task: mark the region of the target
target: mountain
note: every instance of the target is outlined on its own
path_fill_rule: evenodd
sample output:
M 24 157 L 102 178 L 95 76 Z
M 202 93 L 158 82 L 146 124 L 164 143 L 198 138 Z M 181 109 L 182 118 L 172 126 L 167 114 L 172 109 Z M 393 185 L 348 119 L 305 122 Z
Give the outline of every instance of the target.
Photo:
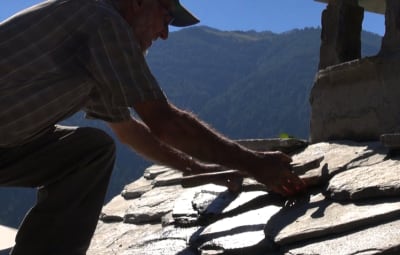
M 150 66 L 172 102 L 186 109 L 190 109 L 221 132 L 233 138 L 254 138 L 275 137 L 282 133 L 287 133 L 300 138 L 307 138 L 309 131 L 309 113 L 310 109 L 308 101 L 309 94 L 317 68 L 319 59 L 320 29 L 309 28 L 292 30 L 282 34 L 275 34 L 270 32 L 238 31 L 221 31 L 207 27 L 194 27 L 171 34 L 170 39 L 165 42 L 158 42 L 150 52 L 148 58 Z M 363 36 L 363 56 L 377 54 L 381 40 L 379 36 L 364 31 Z
M 149 65 L 171 102 L 182 108 L 193 112 L 212 126 L 227 136 L 233 139 L 278 137 L 282 132 L 300 138 L 308 139 L 310 110 L 308 99 L 318 65 L 320 38 L 320 29 L 313 28 L 297 29 L 280 34 L 270 32 L 240 31 L 222 31 L 207 27 L 198 26 L 171 33 L 167 41 L 159 41 L 154 44 L 147 57 Z M 121 191 L 124 185 L 139 177 L 150 163 L 131 152 L 129 148 L 118 143 L 118 157 L 107 197 L 107 201 Z M 32 190 L 12 189 L 0 188 L 0 224 L 17 227 L 26 210 L 34 203 L 35 196 Z M 362 35 L 363 49 L 363 56 L 375 55 L 379 50 L 381 37 L 364 31 Z M 102 128 L 111 134 L 111 132 L 102 122 L 85 120 L 82 113 L 78 113 L 62 123 L 68 125 L 93 126 Z

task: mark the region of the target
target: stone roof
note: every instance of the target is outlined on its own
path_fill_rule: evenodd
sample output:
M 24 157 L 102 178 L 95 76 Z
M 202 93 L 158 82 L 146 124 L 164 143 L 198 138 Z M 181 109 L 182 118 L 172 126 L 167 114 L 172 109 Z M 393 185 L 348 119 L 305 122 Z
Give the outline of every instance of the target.
M 308 192 L 288 201 L 279 196 L 268 193 L 264 186 L 250 179 L 244 179 L 242 191 L 235 193 L 230 192 L 224 187 L 212 184 L 208 184 L 187 188 L 181 187 L 182 175 L 177 171 L 164 166 L 154 165 L 146 169 L 142 178 L 126 186 L 122 192 L 105 206 L 89 251 L 87 255 L 117 255 L 152 254 L 165 255 L 178 254 L 182 255 L 241 254 L 300 255 L 400 254 L 400 166 L 396 148 L 386 145 L 391 142 L 390 136 L 382 140 L 386 146 L 381 142 L 360 143 L 349 141 L 325 142 L 307 145 L 290 152 L 294 161 L 299 162 L 323 156 L 322 160 L 318 166 L 308 171 L 300 173 L 310 185 Z
M 358 2 L 359 6 L 363 7 L 366 11 L 372 12 L 380 14 L 385 14 L 386 2 L 382 0 L 358 0 Z M 327 3 L 330 1 L 328 0 L 316 0 L 314 1 Z

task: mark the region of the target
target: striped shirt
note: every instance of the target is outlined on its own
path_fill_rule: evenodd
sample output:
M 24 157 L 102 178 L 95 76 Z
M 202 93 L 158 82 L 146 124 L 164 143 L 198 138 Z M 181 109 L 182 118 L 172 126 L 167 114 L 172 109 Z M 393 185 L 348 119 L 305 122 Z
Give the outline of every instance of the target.
M 88 118 L 101 119 L 110 122 L 124 121 L 130 117 L 129 108 L 137 102 L 166 98 L 148 67 L 141 50 L 129 26 L 119 13 L 111 0 L 49 0 L 18 13 L 0 24 L 0 147 L 9 147 L 25 143 L 39 136 L 51 128 L 58 122 L 83 109 Z

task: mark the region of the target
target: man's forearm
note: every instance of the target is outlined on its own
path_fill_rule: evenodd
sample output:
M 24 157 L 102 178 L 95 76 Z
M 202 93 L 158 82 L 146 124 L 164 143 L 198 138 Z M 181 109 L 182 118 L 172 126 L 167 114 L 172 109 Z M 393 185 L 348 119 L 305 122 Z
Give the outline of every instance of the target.
M 195 117 L 195 116 L 187 112 L 174 108 L 174 113 L 169 115 L 170 119 L 164 122 L 159 138 L 166 143 L 186 153 L 203 161 L 222 165 L 226 167 L 246 171 L 251 171 L 249 165 L 257 160 L 259 153 L 247 149 L 233 141 L 226 138 Z
M 277 152 L 258 152 L 247 149 L 233 141 L 226 138 L 210 128 L 195 117 L 189 113 L 178 109 L 163 100 L 149 101 L 136 103 L 135 109 L 139 115 L 157 138 L 166 144 L 198 159 L 207 162 L 242 171 L 248 174 L 274 191 L 284 195 L 291 195 L 303 189 L 305 185 L 297 176 L 292 173 L 290 164 L 291 158 L 285 154 Z
M 110 126 L 117 135 L 121 142 L 129 146 L 138 153 L 144 157 L 155 162 L 166 165 L 181 171 L 197 173 L 207 171 L 205 168 L 206 166 L 195 160 L 191 157 L 157 139 L 151 132 L 147 126 L 136 120 L 133 119 L 122 123 L 109 123 Z

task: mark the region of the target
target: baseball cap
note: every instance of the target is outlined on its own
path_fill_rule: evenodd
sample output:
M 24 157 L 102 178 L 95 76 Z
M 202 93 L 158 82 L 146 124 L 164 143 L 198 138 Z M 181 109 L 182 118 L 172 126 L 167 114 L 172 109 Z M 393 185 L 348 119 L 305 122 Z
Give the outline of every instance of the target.
M 193 25 L 198 23 L 199 19 L 196 17 L 189 11 L 183 6 L 180 4 L 179 0 L 171 0 L 171 7 L 170 11 L 173 18 L 172 23 L 171 21 L 170 25 L 178 27 L 183 27 Z

